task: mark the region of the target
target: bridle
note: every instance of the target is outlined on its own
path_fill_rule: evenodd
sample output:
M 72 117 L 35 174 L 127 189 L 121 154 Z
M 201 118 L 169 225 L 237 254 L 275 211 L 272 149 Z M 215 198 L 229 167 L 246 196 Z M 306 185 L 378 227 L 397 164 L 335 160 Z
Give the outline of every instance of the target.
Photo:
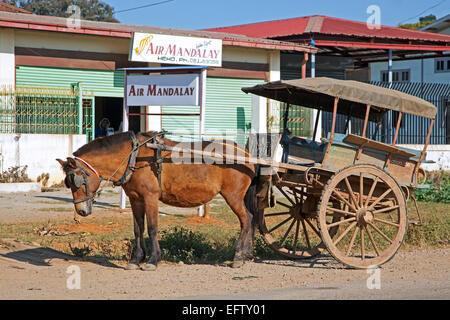
M 122 166 L 128 158 L 127 168 L 121 178 L 117 181 L 113 182 L 113 186 L 120 186 L 126 183 L 130 180 L 132 173 L 138 168 L 135 168 L 136 159 L 140 148 L 152 139 L 155 143 L 158 136 L 163 136 L 168 132 L 163 130 L 163 131 L 157 133 L 140 144 L 133 131 L 130 131 L 132 143 L 132 150 L 123 160 L 118 167 L 108 179 L 103 180 L 93 166 L 83 159 L 78 157 L 73 157 L 78 168 L 72 168 L 66 171 L 66 176 L 65 183 L 66 187 L 70 188 L 69 181 L 77 190 L 84 184 L 86 188 L 86 197 L 82 199 L 73 200 L 74 205 L 82 202 L 91 201 L 95 202 L 95 197 L 101 194 L 103 188 L 101 187 L 90 197 L 90 189 L 88 179 L 90 173 L 80 162 L 84 163 L 88 168 L 94 172 L 99 179 L 101 184 L 103 181 L 109 182 Z M 81 175 L 76 174 L 81 171 Z

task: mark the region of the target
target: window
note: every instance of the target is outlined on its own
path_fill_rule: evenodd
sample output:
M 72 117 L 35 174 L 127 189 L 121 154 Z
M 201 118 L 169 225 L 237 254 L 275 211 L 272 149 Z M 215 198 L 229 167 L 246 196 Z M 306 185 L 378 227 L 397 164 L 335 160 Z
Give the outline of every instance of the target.
M 404 69 L 406 70 L 393 70 L 392 73 L 392 81 L 395 82 L 410 82 L 410 70 L 408 69 Z M 384 82 L 388 82 L 389 80 L 389 75 L 387 70 L 383 70 L 385 71 L 381 71 L 381 81 Z
M 435 73 L 446 72 L 450 72 L 450 58 L 439 58 L 435 59 Z

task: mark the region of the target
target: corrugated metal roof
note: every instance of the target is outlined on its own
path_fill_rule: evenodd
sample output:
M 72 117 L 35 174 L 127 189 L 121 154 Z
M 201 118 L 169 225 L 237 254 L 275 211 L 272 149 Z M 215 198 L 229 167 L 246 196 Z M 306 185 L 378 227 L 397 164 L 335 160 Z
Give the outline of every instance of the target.
M 258 37 L 273 38 L 313 33 L 317 34 L 330 35 L 352 36 L 361 37 L 389 39 L 414 40 L 450 43 L 450 35 L 445 35 L 386 26 L 380 26 L 380 29 L 369 29 L 365 22 L 354 21 L 319 15 L 310 16 L 264 22 L 242 25 L 218 28 L 206 29 L 204 30 L 219 32 L 225 32 L 245 35 L 249 37 Z
M 150 33 L 159 34 L 196 37 L 218 39 L 223 39 L 224 45 L 260 48 L 278 50 L 289 50 L 307 52 L 315 52 L 318 50 L 310 46 L 281 41 L 260 38 L 250 37 L 240 34 L 222 33 L 207 31 L 182 30 L 178 29 L 164 28 L 116 23 L 90 21 L 82 20 L 80 29 L 68 28 L 66 18 L 22 14 L 16 13 L 0 12 L 0 27 L 23 28 L 35 30 L 48 31 L 106 36 L 130 38 L 134 32 Z

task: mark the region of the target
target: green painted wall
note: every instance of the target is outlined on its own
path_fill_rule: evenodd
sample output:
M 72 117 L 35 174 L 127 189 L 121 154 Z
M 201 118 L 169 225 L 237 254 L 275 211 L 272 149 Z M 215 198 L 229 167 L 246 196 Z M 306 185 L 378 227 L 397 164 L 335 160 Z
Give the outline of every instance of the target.
M 26 86 L 48 88 L 69 88 L 72 83 L 81 82 L 84 90 L 92 90 L 95 96 L 110 97 L 123 97 L 123 92 L 124 80 L 123 71 L 94 70 L 82 69 L 71 69 L 59 68 L 41 67 L 19 66 L 16 69 L 16 86 Z
M 205 133 L 207 138 L 221 138 L 226 134 L 231 134 L 230 138 L 240 143 L 245 144 L 246 138 L 235 134 L 240 133 L 249 133 L 251 126 L 251 95 L 244 93 L 240 88 L 252 86 L 263 83 L 263 80 L 233 78 L 207 77 Z M 186 131 L 193 135 L 198 134 L 199 122 L 199 117 L 194 117 L 164 116 L 162 120 L 162 128 L 171 132 L 176 132 L 181 130 Z M 163 107 L 163 113 L 167 112 L 188 113 L 199 113 L 199 107 Z

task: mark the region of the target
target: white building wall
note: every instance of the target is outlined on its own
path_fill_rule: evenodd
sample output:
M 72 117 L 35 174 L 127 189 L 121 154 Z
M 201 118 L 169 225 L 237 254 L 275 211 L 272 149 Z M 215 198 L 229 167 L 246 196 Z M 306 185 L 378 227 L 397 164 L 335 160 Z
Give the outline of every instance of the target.
M 2 171 L 5 171 L 12 167 L 28 165 L 27 174 L 34 182 L 42 173 L 49 173 L 50 177 L 48 185 L 59 183 L 65 178 L 59 163 L 55 160 L 59 158 L 64 160 L 79 148 L 86 143 L 86 135 L 63 135 L 41 134 L 0 134 L 0 166 Z
M 0 29 L 0 86 L 14 86 L 15 82 L 15 34 L 13 29 Z
M 423 59 L 423 83 L 450 83 L 450 72 L 443 72 L 435 73 L 435 61 L 434 57 L 429 59 Z M 410 82 L 422 82 L 422 60 L 407 60 L 403 61 L 393 61 L 393 71 L 398 70 L 410 69 Z M 371 81 L 381 81 L 381 72 L 388 70 L 388 62 L 377 62 L 370 64 L 370 69 Z

